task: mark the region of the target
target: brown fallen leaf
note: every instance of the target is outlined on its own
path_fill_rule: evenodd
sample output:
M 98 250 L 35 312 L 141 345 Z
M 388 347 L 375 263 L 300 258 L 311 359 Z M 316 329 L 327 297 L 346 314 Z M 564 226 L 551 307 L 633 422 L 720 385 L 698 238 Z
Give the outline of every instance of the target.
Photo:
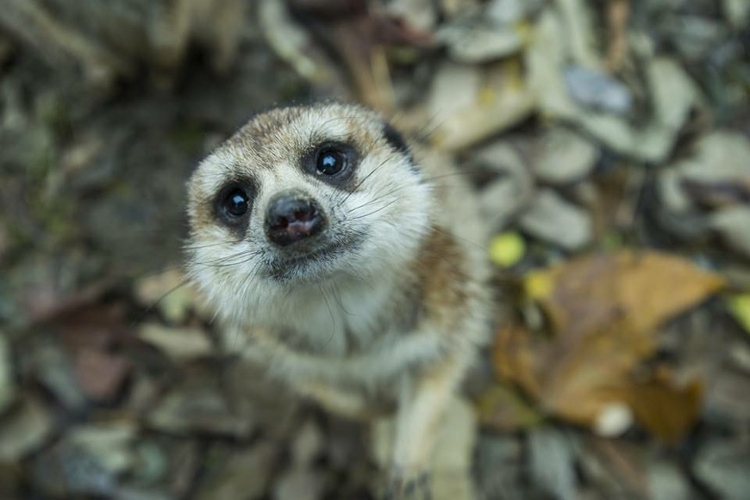
M 614 316 L 620 316 L 631 323 L 634 330 L 640 332 L 654 329 L 662 322 L 694 306 L 722 288 L 725 283 L 723 278 L 716 274 L 701 270 L 684 258 L 655 251 L 637 252 L 625 249 L 613 254 L 596 254 L 582 257 L 548 269 L 531 273 L 525 279 L 526 291 L 531 299 L 537 300 L 552 320 L 556 331 L 570 335 L 591 330 L 601 326 L 607 326 Z
M 627 28 L 631 8 L 629 0 L 611 0 L 608 5 L 607 10 L 607 21 L 610 33 L 608 51 L 607 49 L 606 67 L 611 72 L 616 72 L 620 70 L 628 54 L 628 37 Z
M 34 323 L 42 323 L 56 321 L 60 318 L 96 302 L 111 288 L 112 284 L 107 280 L 102 280 L 75 291 L 69 292 L 60 291 L 54 282 L 50 280 L 20 294 L 21 298 L 20 302 L 30 321 Z
M 76 378 L 86 396 L 93 401 L 102 402 L 110 402 L 114 400 L 122 388 L 132 369 L 132 363 L 128 358 L 120 354 L 111 354 L 99 349 L 83 348 L 76 353 L 74 364 Z
M 134 342 L 126 316 L 126 306 L 122 301 L 109 303 L 91 303 L 78 307 L 56 317 L 55 323 L 65 347 L 72 352 L 74 352 L 86 347 L 105 350 L 124 347 Z
M 631 335 L 632 330 L 626 326 L 616 325 L 613 321 L 612 328 L 593 331 L 585 337 L 580 339 L 557 337 L 550 340 L 538 339 L 528 333 L 503 331 L 497 337 L 494 352 L 495 365 L 501 377 L 506 377 L 518 384 L 530 395 L 536 399 L 545 411 L 579 424 L 593 425 L 609 405 L 622 402 L 629 383 L 629 375 L 632 368 L 653 353 L 655 345 L 652 339 L 644 335 Z M 513 346 L 509 350 L 503 346 Z
M 531 394 L 538 397 L 542 390 L 538 382 L 536 374 L 539 369 L 538 363 L 539 355 L 532 347 L 532 339 L 528 331 L 519 325 L 510 325 L 497 333 L 493 353 L 493 365 L 497 374 L 502 378 L 514 381 Z
M 547 339 L 532 334 L 521 327 L 506 328 L 498 333 L 493 352 L 493 362 L 498 376 L 515 382 L 537 401 L 545 411 L 578 424 L 594 426 L 612 405 L 627 405 L 640 423 L 665 441 L 676 442 L 697 418 L 702 392 L 699 381 L 679 388 L 672 380 L 671 373 L 663 367 L 647 369 L 641 365 L 655 353 L 657 328 L 661 323 L 699 303 L 725 286 L 723 279 L 712 273 L 701 270 L 683 258 L 651 251 L 639 253 L 624 249 L 616 254 L 586 256 L 527 276 L 525 283 L 527 295 L 538 303 L 549 319 L 551 336 Z M 633 375 L 636 368 L 640 368 L 638 379 Z
M 339 58 L 347 70 L 353 86 L 364 103 L 380 111 L 390 114 L 394 111 L 395 99 L 390 77 L 390 72 L 384 49 L 389 45 L 408 45 L 425 48 L 435 46 L 432 35 L 409 25 L 405 20 L 373 8 L 365 0 L 288 0 L 290 12 Z
M 704 391 L 704 387 L 700 380 L 693 380 L 683 387 L 676 385 L 672 379 L 672 374 L 667 368 L 656 369 L 653 376 L 650 380 L 632 385 L 625 398 L 633 410 L 638 421 L 653 434 L 668 443 L 677 443 L 692 426 L 700 412 Z
M 183 361 L 197 358 L 206 357 L 212 354 L 213 347 L 205 332 L 198 328 L 175 328 L 165 327 L 156 323 L 144 323 L 139 329 L 138 335 L 140 339 L 149 344 L 154 346 L 172 358 L 178 361 Z

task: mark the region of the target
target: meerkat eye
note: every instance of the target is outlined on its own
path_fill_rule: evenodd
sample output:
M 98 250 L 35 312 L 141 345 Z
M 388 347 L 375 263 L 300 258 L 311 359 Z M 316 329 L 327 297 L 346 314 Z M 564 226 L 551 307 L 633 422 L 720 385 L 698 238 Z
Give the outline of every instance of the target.
M 241 188 L 235 188 L 227 193 L 223 201 L 223 209 L 226 214 L 231 217 L 237 218 L 241 217 L 247 213 L 249 206 L 249 197 Z
M 301 159 L 301 166 L 304 171 L 321 181 L 334 187 L 345 190 L 351 188 L 359 158 L 357 150 L 354 146 L 345 142 L 335 141 L 326 141 L 310 147 L 304 153 Z
M 318 151 L 316 159 L 316 172 L 320 175 L 332 176 L 338 174 L 343 171 L 348 167 L 348 157 L 344 152 L 331 147 L 327 147 Z
M 249 178 L 232 180 L 217 191 L 212 202 L 214 215 L 219 223 L 239 232 L 244 227 L 249 223 L 249 216 L 252 209 L 254 199 L 257 189 L 253 179 Z

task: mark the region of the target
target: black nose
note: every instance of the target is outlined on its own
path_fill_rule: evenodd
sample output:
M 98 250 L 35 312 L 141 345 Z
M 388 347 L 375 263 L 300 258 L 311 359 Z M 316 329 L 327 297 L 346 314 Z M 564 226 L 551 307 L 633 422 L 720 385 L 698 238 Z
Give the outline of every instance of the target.
M 324 218 L 322 212 L 315 201 L 305 194 L 297 191 L 292 191 L 279 194 L 271 200 L 268 206 L 265 223 L 265 231 L 270 241 L 279 246 L 287 246 L 319 233 L 324 227 Z

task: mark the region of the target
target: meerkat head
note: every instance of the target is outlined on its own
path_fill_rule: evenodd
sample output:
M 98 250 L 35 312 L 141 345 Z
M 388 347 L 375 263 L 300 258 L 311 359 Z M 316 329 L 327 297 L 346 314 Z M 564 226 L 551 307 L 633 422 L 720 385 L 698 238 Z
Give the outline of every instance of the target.
M 354 105 L 323 104 L 277 109 L 257 116 L 200 163 L 188 184 L 190 234 L 188 265 L 191 275 L 206 292 L 221 301 L 226 293 L 236 297 L 345 277 L 367 279 L 398 269 L 413 258 L 430 224 L 431 198 L 429 188 L 401 135 L 374 113 Z

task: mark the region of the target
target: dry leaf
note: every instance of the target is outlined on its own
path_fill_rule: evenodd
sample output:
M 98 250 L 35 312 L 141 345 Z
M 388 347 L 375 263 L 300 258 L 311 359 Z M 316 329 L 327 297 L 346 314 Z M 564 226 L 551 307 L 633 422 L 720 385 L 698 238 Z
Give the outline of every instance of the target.
M 481 423 L 503 432 L 511 432 L 535 426 L 544 420 L 544 416 L 525 401 L 511 388 L 501 384 L 496 384 L 483 394 L 478 403 L 479 418 Z
M 510 325 L 499 332 L 495 340 L 495 346 L 493 350 L 493 364 L 498 375 L 503 378 L 511 380 L 517 383 L 532 395 L 537 396 L 541 393 L 541 388 L 538 383 L 537 374 L 539 367 L 536 361 L 540 358 L 533 348 L 532 339 L 527 330 L 517 325 Z
M 610 33 L 606 64 L 608 70 L 612 72 L 616 72 L 620 70 L 623 63 L 627 56 L 628 50 L 628 39 L 627 26 L 630 15 L 630 2 L 627 0 L 614 0 L 609 3 L 607 10 L 607 20 Z
M 138 335 L 140 339 L 149 344 L 153 345 L 170 357 L 178 361 L 182 361 L 209 356 L 213 350 L 212 343 L 203 330 L 196 328 L 175 328 L 167 327 L 154 323 L 145 323 L 140 327 Z
M 0 463 L 8 463 L 18 460 L 42 446 L 50 437 L 54 429 L 54 422 L 52 414 L 47 407 L 34 397 L 26 397 L 10 414 L 6 415 L 0 428 Z
M 75 354 L 74 367 L 76 378 L 83 392 L 89 399 L 100 402 L 111 402 L 115 399 L 125 383 L 132 369 L 132 363 L 130 359 L 120 354 L 112 354 L 102 350 L 83 347 Z
M 704 389 L 703 384 L 699 381 L 695 380 L 685 387 L 676 387 L 671 380 L 671 373 L 665 370 L 659 370 L 652 380 L 632 386 L 626 398 L 633 409 L 639 422 L 653 434 L 668 443 L 677 443 L 690 428 L 697 418 L 700 412 Z
M 293 0 L 288 3 L 292 13 L 305 24 L 308 29 L 333 52 L 338 56 L 349 74 L 361 100 L 377 110 L 390 113 L 394 112 L 395 100 L 390 79 L 390 71 L 384 50 L 387 45 L 407 45 L 419 47 L 430 47 L 435 45 L 431 34 L 409 25 L 407 21 L 396 16 L 370 8 L 368 2 L 360 0 Z
M 633 371 L 655 353 L 657 327 L 666 320 L 701 302 L 724 286 L 723 278 L 699 269 L 683 258 L 655 252 L 638 253 L 624 250 L 610 255 L 591 255 L 531 274 L 525 281 L 527 296 L 537 301 L 549 318 L 551 338 L 545 339 L 532 335 L 520 327 L 508 328 L 498 333 L 493 354 L 494 367 L 499 376 L 514 381 L 539 402 L 544 410 L 573 422 L 593 427 L 601 415 L 615 404 L 626 404 L 632 409 L 638 421 L 665 441 L 675 442 L 697 418 L 702 391 L 699 382 L 680 389 L 673 384 L 669 371 L 659 370 L 644 382 L 633 377 Z
M 634 252 L 630 250 L 623 250 L 614 254 L 586 256 L 549 269 L 529 274 L 527 281 L 527 290 L 531 298 L 539 301 L 552 319 L 556 331 L 581 330 L 589 331 L 599 326 L 607 326 L 612 316 L 625 315 L 636 331 L 652 330 L 665 320 L 700 302 L 724 286 L 724 281 L 720 276 L 699 269 L 686 259 L 654 251 Z M 542 291 L 537 283 L 546 281 L 555 285 Z
M 746 293 L 744 294 L 736 295 L 728 298 L 727 303 L 729 311 L 739 324 L 743 327 L 745 331 L 750 333 L 750 294 Z

